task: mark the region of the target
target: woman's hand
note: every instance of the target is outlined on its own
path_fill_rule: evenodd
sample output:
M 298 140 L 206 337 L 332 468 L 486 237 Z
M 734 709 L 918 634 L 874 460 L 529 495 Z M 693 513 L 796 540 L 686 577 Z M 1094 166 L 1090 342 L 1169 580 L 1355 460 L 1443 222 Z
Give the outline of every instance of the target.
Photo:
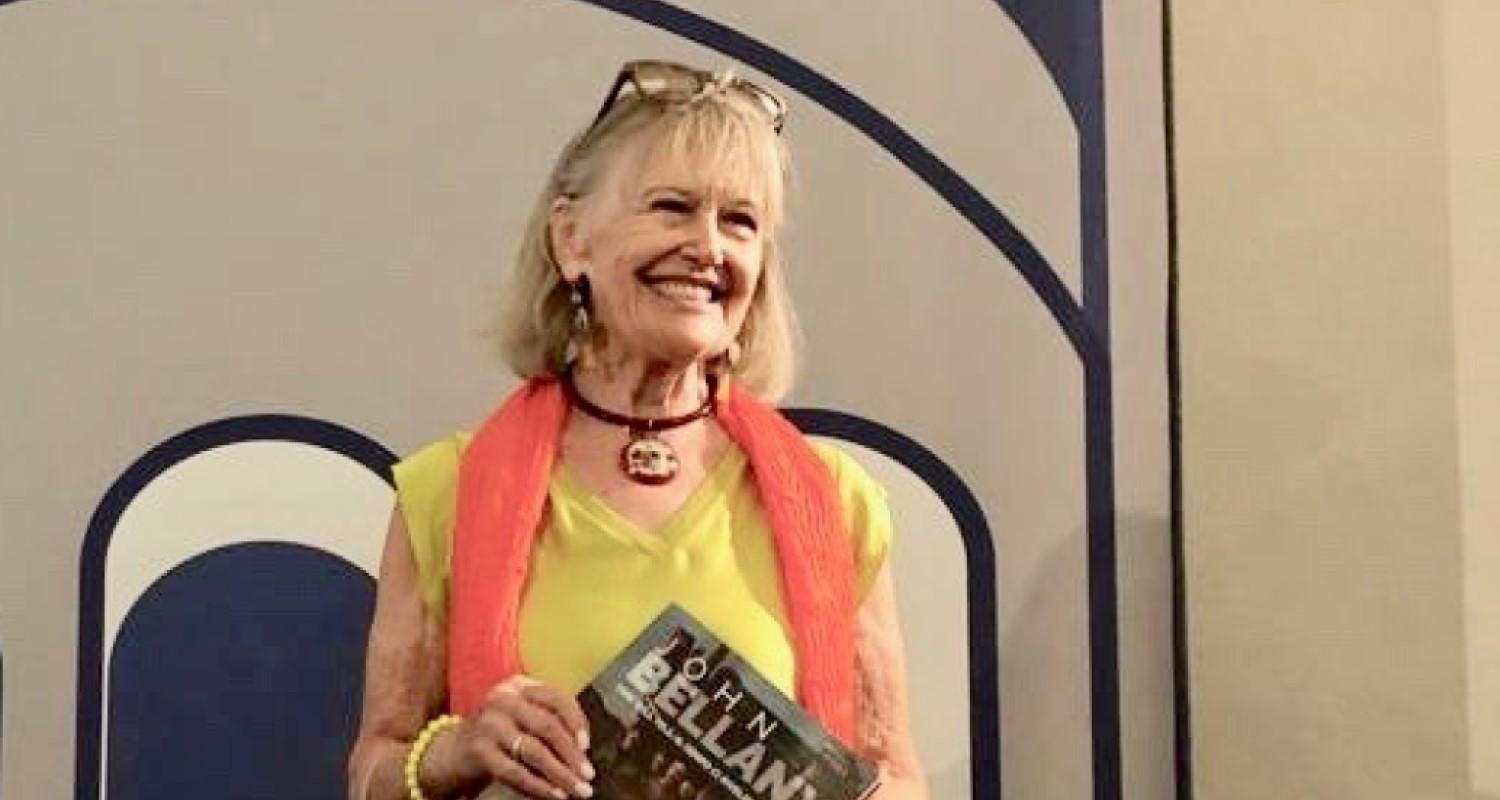
M 588 744 L 588 721 L 575 699 L 529 676 L 517 675 L 491 688 L 480 710 L 470 715 L 448 735 L 437 737 L 429 757 L 433 771 L 464 775 L 483 774 L 527 796 L 539 800 L 591 797 L 594 771 L 585 754 Z

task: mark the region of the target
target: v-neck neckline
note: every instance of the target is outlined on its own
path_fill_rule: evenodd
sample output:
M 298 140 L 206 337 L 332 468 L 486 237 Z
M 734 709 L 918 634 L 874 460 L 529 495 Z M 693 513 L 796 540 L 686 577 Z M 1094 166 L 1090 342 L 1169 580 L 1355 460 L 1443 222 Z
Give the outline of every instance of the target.
M 647 529 L 626 516 L 581 481 L 561 458 L 556 461 L 553 476 L 567 496 L 601 521 L 605 529 L 619 532 L 631 541 L 653 552 L 659 552 L 679 542 L 690 532 L 706 506 L 724 494 L 747 462 L 747 457 L 741 448 L 731 442 L 689 496 L 654 529 Z

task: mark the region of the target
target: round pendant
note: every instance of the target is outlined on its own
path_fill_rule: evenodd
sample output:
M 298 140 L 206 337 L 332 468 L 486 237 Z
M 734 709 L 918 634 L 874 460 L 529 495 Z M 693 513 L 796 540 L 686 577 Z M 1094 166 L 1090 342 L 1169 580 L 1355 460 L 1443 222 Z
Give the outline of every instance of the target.
M 620 468 L 632 481 L 647 485 L 662 485 L 672 480 L 679 471 L 679 462 L 675 451 L 669 443 L 650 434 L 632 432 L 632 439 L 620 450 Z

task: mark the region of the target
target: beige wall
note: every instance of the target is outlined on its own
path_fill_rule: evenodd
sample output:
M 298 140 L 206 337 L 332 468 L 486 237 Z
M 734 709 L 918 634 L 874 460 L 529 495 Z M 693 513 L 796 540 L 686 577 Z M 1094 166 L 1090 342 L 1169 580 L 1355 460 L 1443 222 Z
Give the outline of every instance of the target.
M 1500 624 L 1500 583 L 1494 579 L 1500 568 L 1500 347 L 1500 199 L 1500 62 L 1494 47 L 1500 35 L 1500 4 L 1490 0 L 1448 0 L 1446 33 L 1447 104 L 1454 311 L 1462 501 L 1466 638 L 1468 642 L 1468 707 L 1471 781 L 1486 797 L 1500 797 Z
M 1174 3 L 1184 374 L 1185 501 L 1196 788 L 1202 798 L 1468 798 L 1496 790 L 1496 594 L 1496 443 L 1495 279 L 1497 199 L 1495 75 L 1500 73 L 1496 3 L 1383 0 L 1360 3 Z

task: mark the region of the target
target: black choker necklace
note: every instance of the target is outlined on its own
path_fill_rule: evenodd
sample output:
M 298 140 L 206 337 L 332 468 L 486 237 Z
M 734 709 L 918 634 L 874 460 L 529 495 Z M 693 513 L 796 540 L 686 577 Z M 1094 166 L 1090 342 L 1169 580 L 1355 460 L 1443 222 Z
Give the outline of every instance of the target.
M 711 374 L 707 378 L 707 396 L 698 408 L 684 415 L 658 418 L 636 417 L 615 413 L 595 405 L 582 396 L 575 383 L 572 368 L 562 374 L 560 381 L 565 394 L 571 404 L 590 416 L 607 423 L 627 427 L 630 439 L 622 448 L 619 455 L 619 466 L 626 476 L 637 483 L 655 486 L 670 482 L 678 473 L 680 465 L 676 452 L 669 443 L 658 436 L 660 432 L 683 426 L 709 415 L 714 411 L 717 392 L 717 378 Z

